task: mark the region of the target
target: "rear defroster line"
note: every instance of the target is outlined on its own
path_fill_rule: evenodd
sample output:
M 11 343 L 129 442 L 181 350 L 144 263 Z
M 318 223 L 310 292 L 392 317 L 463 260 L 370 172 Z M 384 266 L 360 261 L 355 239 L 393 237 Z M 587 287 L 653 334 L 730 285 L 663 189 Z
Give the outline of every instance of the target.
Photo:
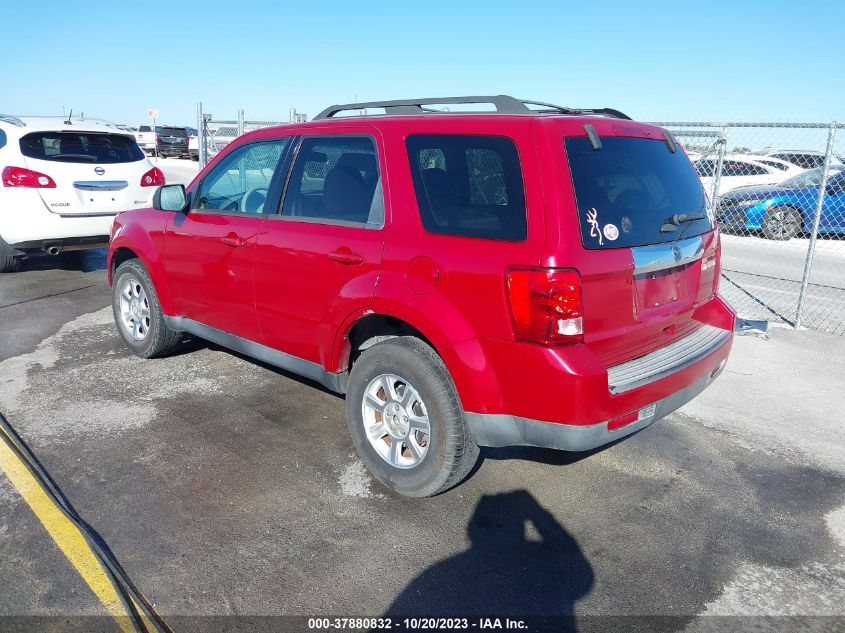
M 148 633 L 174 633 L 131 580 L 100 535 L 82 519 L 33 453 L 2 414 L 0 415 L 0 467 L 8 476 L 60 548 L 117 622 L 122 631 Z M 110 603 L 106 582 L 110 584 L 114 593 L 119 599 L 120 605 Z M 92 571 L 85 561 L 91 561 L 91 554 L 103 569 Z M 74 543 L 87 547 L 88 551 L 81 551 Z M 63 536 L 60 543 L 55 533 Z M 46 506 L 42 501 L 48 501 L 52 506 Z

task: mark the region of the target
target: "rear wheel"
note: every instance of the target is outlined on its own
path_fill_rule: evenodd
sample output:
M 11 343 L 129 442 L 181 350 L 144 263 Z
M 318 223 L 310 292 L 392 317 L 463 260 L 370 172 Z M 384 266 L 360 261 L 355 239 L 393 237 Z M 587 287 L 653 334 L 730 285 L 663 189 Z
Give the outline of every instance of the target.
M 0 273 L 15 272 L 19 269 L 20 265 L 20 257 L 17 256 L 0 254 Z
M 767 239 L 783 241 L 790 239 L 798 234 L 802 227 L 802 219 L 800 214 L 796 209 L 789 207 L 770 207 L 767 212 L 762 225 L 763 234 Z
M 174 350 L 181 340 L 181 333 L 172 329 L 167 326 L 153 283 L 144 267 L 138 259 L 130 259 L 120 264 L 115 273 L 112 290 L 113 312 L 118 331 L 129 349 L 137 356 L 147 358 L 166 355 Z
M 419 339 L 411 337 L 398 337 L 375 345 L 363 352 L 352 367 L 347 392 L 347 419 L 354 444 L 364 464 L 379 481 L 400 494 L 415 497 L 431 496 L 444 491 L 463 480 L 477 461 L 479 450 L 469 433 L 464 412 L 452 380 L 443 362 L 431 347 Z

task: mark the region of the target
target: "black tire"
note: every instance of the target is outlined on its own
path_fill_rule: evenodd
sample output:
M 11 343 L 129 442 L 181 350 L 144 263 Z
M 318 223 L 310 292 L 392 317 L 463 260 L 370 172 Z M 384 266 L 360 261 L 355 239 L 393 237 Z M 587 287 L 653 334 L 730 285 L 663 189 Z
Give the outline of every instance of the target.
M 465 478 L 477 461 L 479 448 L 470 435 L 464 411 L 452 380 L 443 362 L 434 350 L 420 339 L 412 337 L 398 337 L 374 345 L 363 352 L 353 365 L 348 382 L 346 396 L 347 420 L 352 438 L 360 457 L 373 476 L 389 488 L 403 495 L 414 497 L 424 497 L 436 495 L 456 485 Z M 425 455 L 414 466 L 402 469 L 391 464 L 376 451 L 366 434 L 362 407 L 368 386 L 381 375 L 395 375 L 408 381 L 416 391 L 425 407 L 430 427 Z
M 134 354 L 142 358 L 150 358 L 167 355 L 177 347 L 181 339 L 181 332 L 173 330 L 167 326 L 152 280 L 140 260 L 130 259 L 120 264 L 114 274 L 112 289 L 112 304 L 115 323 L 119 333 L 127 346 Z M 133 282 L 143 289 L 149 312 L 148 325 L 145 325 L 146 332 L 141 340 L 135 340 L 124 324 L 121 312 L 121 297 L 124 286 L 129 282 Z
M 777 207 L 772 207 L 768 209 L 762 225 L 762 230 L 764 237 L 771 240 L 786 241 L 798 235 L 802 228 L 803 220 L 800 213 L 793 207 L 779 206 Z
M 6 273 L 19 271 L 21 257 L 11 255 L 0 254 L 0 273 Z

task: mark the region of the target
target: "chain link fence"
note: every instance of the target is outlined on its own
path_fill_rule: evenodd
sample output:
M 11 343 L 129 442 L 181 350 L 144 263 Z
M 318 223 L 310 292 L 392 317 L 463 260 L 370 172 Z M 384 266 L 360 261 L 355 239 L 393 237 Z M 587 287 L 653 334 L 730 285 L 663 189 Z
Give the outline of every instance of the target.
M 202 104 L 199 102 L 197 110 L 198 136 L 198 156 L 201 168 L 234 139 L 247 132 L 263 128 L 289 123 L 284 121 L 256 120 L 246 120 L 244 110 L 239 110 L 235 120 L 215 120 L 212 115 L 203 112 Z M 291 109 L 291 120 L 301 120 L 302 115 Z
M 776 321 L 795 327 L 806 327 L 845 335 L 845 150 L 845 126 L 831 123 L 658 122 L 673 134 L 690 155 L 713 205 L 722 238 L 722 277 L 719 290 L 743 318 Z

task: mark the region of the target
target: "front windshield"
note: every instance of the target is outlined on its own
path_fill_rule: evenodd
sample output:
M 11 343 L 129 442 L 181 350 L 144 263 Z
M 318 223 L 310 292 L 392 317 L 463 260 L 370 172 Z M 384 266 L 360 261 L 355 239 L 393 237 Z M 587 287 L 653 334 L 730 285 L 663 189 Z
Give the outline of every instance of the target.
M 823 168 L 814 168 L 783 181 L 780 186 L 787 188 L 801 188 L 818 187 L 821 183 Z M 831 168 L 828 173 L 829 178 L 834 176 L 844 170 Z

